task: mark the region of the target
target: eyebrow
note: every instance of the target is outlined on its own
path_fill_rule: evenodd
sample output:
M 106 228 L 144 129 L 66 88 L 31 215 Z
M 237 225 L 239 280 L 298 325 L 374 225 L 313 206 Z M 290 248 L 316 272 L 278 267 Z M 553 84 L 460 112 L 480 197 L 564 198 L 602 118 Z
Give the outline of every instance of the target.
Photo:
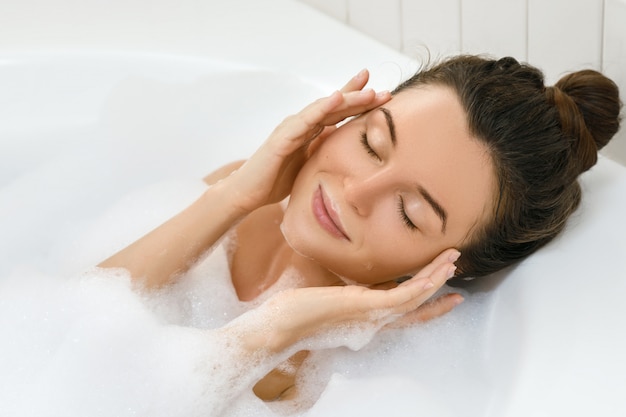
M 396 134 L 395 125 L 390 111 L 387 109 L 383 107 L 379 107 L 378 109 L 384 114 L 385 118 L 390 134 L 392 144 L 395 148 L 396 142 Z
M 417 190 L 419 193 L 426 201 L 431 207 L 436 214 L 440 219 L 442 223 L 441 232 L 445 235 L 448 216 L 446 211 L 432 196 L 427 190 L 420 185 L 417 185 Z

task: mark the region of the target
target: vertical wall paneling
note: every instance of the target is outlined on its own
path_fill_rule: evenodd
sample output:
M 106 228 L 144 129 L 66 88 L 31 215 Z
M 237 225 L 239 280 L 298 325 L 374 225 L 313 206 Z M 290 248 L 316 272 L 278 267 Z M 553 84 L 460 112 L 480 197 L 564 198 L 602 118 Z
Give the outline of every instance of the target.
M 527 0 L 462 0 L 461 12 L 462 44 L 462 52 L 473 53 L 487 53 L 497 56 L 511 55 L 521 60 L 526 60 L 527 42 Z
M 604 10 L 604 31 L 603 54 L 603 71 L 619 85 L 621 89 L 621 97 L 623 102 L 626 103 L 626 0 L 606 0 Z M 621 130 L 606 148 L 603 153 L 620 162 L 626 165 L 626 135 L 625 120 Z
M 585 67 L 600 69 L 601 65 L 603 20 L 603 0 L 529 0 L 529 62 L 542 68 L 546 73 L 549 82 L 555 82 L 563 73 Z
M 348 12 L 348 0 L 299 0 L 304 3 L 308 4 L 313 7 L 328 15 L 337 19 L 343 22 L 347 22 Z
M 350 25 L 394 48 L 400 50 L 402 46 L 402 35 L 400 13 L 400 0 L 348 0 L 348 21 Z
M 293 0 L 304 2 L 417 59 L 427 56 L 427 50 L 434 58 L 459 52 L 476 53 L 487 53 L 498 56 L 511 55 L 542 68 L 546 74 L 547 83 L 552 84 L 566 72 L 587 67 L 601 69 L 621 86 L 622 100 L 626 102 L 626 10 L 626 0 Z M 603 153 L 626 164 L 626 126 Z
M 403 52 L 411 56 L 423 57 L 424 48 L 428 48 L 433 57 L 449 55 L 460 52 L 461 48 L 460 18 L 461 10 L 461 0 L 441 0 L 437 1 L 427 0 L 402 0 L 401 5 Z

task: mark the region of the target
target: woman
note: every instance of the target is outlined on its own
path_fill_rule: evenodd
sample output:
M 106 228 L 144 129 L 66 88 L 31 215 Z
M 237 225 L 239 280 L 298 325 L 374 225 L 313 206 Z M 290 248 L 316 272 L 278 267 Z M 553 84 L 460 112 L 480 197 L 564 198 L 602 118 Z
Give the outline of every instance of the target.
M 101 263 L 103 268 L 122 267 L 147 288 L 159 288 L 175 280 L 234 226 L 234 248 L 231 255 L 232 282 L 240 300 L 253 300 L 288 272 L 297 272 L 299 288 L 278 293 L 251 315 L 239 319 L 219 331 L 236 336 L 241 357 L 273 358 L 273 365 L 299 351 L 342 344 L 340 340 L 314 343 L 318 335 L 328 335 L 345 325 L 368 325 L 377 329 L 403 316 L 405 322 L 428 319 L 447 312 L 463 299 L 455 293 L 441 298 L 438 303 L 423 305 L 450 277 L 474 277 L 491 273 L 526 257 L 558 234 L 581 199 L 577 176 L 595 164 L 597 153 L 619 128 L 620 101 L 616 84 L 595 71 L 580 71 L 564 77 L 553 87 L 544 87 L 542 72 L 509 58 L 493 60 L 461 55 L 417 73 L 391 93 L 362 90 L 369 76 L 363 70 L 340 91 L 313 103 L 296 115 L 286 119 L 248 161 L 227 166 L 204 178 L 212 186 L 188 208 L 141 239 Z M 293 373 L 272 372 L 256 385 L 255 392 L 263 399 L 287 398 L 293 391 Z M 302 352 L 292 358 L 292 364 L 299 364 L 307 354 Z M 351 116 L 357 116 L 337 128 L 337 124 Z M 280 204 L 289 195 L 287 207 Z

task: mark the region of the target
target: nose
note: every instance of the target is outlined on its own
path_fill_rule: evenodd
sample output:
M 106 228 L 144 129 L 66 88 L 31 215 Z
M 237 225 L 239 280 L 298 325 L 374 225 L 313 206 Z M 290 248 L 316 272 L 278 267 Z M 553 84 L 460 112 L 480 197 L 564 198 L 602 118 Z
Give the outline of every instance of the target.
M 391 179 L 389 173 L 382 170 L 376 172 L 368 175 L 347 175 L 344 179 L 343 184 L 344 196 L 346 203 L 356 211 L 360 216 L 367 216 L 380 198 L 393 189 Z

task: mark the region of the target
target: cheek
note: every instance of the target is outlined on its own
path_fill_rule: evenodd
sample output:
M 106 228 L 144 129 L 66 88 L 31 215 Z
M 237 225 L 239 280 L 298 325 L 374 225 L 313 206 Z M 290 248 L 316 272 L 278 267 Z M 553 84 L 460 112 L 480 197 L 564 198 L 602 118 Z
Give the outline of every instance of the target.
M 299 175 L 295 183 L 281 222 L 280 228 L 283 235 L 287 241 L 291 246 L 300 246 L 306 241 L 307 229 L 310 225 L 307 224 L 308 214 L 307 210 L 309 202 L 307 190 L 309 182 L 307 176 Z
M 402 230 L 388 222 L 377 222 L 375 227 L 368 228 L 368 233 L 361 249 L 362 256 L 368 266 L 368 274 L 371 280 L 377 277 L 381 278 L 381 282 L 396 278 L 421 269 L 426 260 L 423 254 L 422 245 L 407 236 L 407 232 Z
M 419 232 L 404 230 L 402 225 L 395 225 L 389 222 L 378 222 L 376 228 L 370 228 L 365 246 L 366 257 L 370 260 L 373 274 L 377 274 L 392 279 L 405 275 L 416 273 L 432 261 L 438 255 L 450 246 L 444 241 L 434 241 Z
M 280 225 L 281 232 L 287 244 L 297 253 L 310 259 L 312 256 L 310 248 L 311 242 L 307 237 L 308 233 L 303 226 L 302 222 L 297 220 L 299 216 L 296 215 L 292 216 L 293 211 L 286 211 L 284 218 Z
M 424 266 L 428 261 L 427 256 L 424 256 L 423 248 L 413 242 L 404 241 L 396 238 L 386 241 L 380 238 L 377 242 L 378 247 L 375 253 L 371 257 L 373 270 L 390 278 L 396 278 L 403 275 L 416 272 Z

